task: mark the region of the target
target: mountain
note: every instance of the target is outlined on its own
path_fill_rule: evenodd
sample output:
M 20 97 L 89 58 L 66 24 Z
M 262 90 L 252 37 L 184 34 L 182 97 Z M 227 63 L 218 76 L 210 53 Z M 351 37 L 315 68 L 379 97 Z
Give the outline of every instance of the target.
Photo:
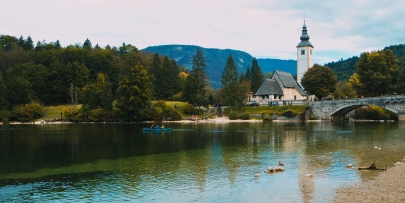
M 222 73 L 229 55 L 232 55 L 239 72 L 245 74 L 247 66 L 251 67 L 253 57 L 249 54 L 245 52 L 237 50 L 225 49 L 205 48 L 192 45 L 162 45 L 158 46 L 150 46 L 140 51 L 157 53 L 168 57 L 176 61 L 180 65 L 184 66 L 191 70 L 193 57 L 196 53 L 197 48 L 200 48 L 205 58 L 207 75 L 212 83 L 212 87 L 214 90 L 221 87 L 221 81 Z M 279 70 L 292 73 L 294 75 L 296 72 L 296 61 L 292 60 L 264 59 L 256 59 L 264 74 L 268 72 L 272 72 L 275 70 Z
M 268 72 L 273 73 L 275 69 L 276 70 L 280 70 L 282 71 L 291 73 L 292 75 L 296 75 L 296 72 L 297 64 L 296 60 L 289 60 L 271 59 L 257 59 L 259 65 L 262 69 L 263 73 L 265 74 Z

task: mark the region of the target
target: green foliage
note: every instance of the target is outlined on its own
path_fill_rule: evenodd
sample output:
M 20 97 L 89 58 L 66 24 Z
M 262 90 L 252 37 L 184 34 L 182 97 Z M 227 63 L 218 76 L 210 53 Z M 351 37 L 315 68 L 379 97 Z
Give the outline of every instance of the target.
M 336 77 L 333 72 L 330 68 L 325 66 L 321 66 L 317 64 L 316 64 L 306 72 L 303 76 L 301 83 L 304 88 L 310 95 L 314 95 L 319 98 L 325 97 L 329 95 L 329 93 L 333 93 L 335 90 L 336 84 L 337 82 Z
M 240 119 L 240 114 L 237 112 L 233 112 L 231 113 L 230 113 L 228 117 L 229 117 L 230 120 L 233 120 Z
M 10 111 L 6 110 L 0 110 L 0 121 L 4 122 L 2 123 L 7 123 L 12 116 L 12 113 Z
M 397 64 L 397 60 L 390 49 L 383 51 L 378 51 L 369 53 L 367 52 L 361 54 L 359 60 L 356 64 L 357 69 L 356 73 L 357 73 L 360 84 L 356 89 L 358 94 L 366 96 L 378 96 L 387 94 L 391 94 L 395 91 L 395 87 L 398 81 L 399 75 L 399 68 Z
M 241 115 L 241 119 L 244 120 L 250 120 L 251 118 L 250 119 L 250 114 L 248 113 L 244 113 Z
M 30 102 L 30 103 L 13 107 L 12 111 L 13 117 L 14 118 L 19 121 L 24 122 L 32 121 L 35 119 L 40 118 L 45 115 L 41 105 L 39 103 L 35 102 Z
M 222 85 L 222 92 L 224 100 L 224 102 L 229 104 L 234 107 L 236 100 L 236 94 L 238 86 L 238 72 L 236 66 L 232 57 L 232 55 L 229 55 L 224 69 L 222 75 L 222 81 L 221 79 Z
M 346 95 L 349 98 L 354 98 L 358 97 L 358 96 L 353 86 L 350 82 L 344 81 L 338 81 L 335 92 L 333 93 L 333 97 L 336 99 L 341 98 L 345 98 Z
M 89 119 L 93 121 L 97 120 L 101 120 L 105 121 L 105 114 L 112 114 L 112 104 L 113 100 L 112 89 L 111 85 L 109 81 L 108 75 L 104 74 L 98 74 L 96 81 L 93 83 L 88 84 L 82 88 L 81 92 L 82 96 L 83 114 L 88 116 Z M 94 114 L 93 111 L 95 110 L 100 111 L 100 108 L 103 112 L 103 114 Z M 102 115 L 102 117 L 96 118 L 95 115 Z
M 117 92 L 119 96 L 117 104 L 119 111 L 120 118 L 126 121 L 138 121 L 143 120 L 148 116 L 149 110 L 151 106 L 152 90 L 152 84 L 150 79 L 146 71 L 142 65 L 139 64 L 132 68 L 131 69 L 131 73 L 120 81 L 119 86 Z
M 288 110 L 284 112 L 280 115 L 287 117 L 288 118 L 292 118 L 296 116 L 297 114 L 298 113 L 291 110 Z
M 68 120 L 66 121 L 76 122 L 83 121 L 83 113 L 82 109 L 78 109 L 68 108 L 64 110 L 64 119 Z M 92 121 L 98 121 L 100 120 L 94 118 L 100 118 L 98 117 L 100 116 L 95 115 L 92 115 L 91 118 L 96 120 L 89 120 Z M 95 117 L 93 118 L 92 116 L 94 116 Z M 63 119 L 62 117 L 61 119 Z
M 356 72 L 356 68 L 355 64 L 356 64 L 359 58 L 358 56 L 354 56 L 345 60 L 342 59 L 338 61 L 334 62 L 333 61 L 329 63 L 325 64 L 325 66 L 330 67 L 333 71 L 337 77 L 337 79 L 338 81 L 349 80 L 350 77 Z
M 183 90 L 183 95 L 184 101 L 186 101 L 194 105 L 194 106 L 198 106 L 203 105 L 205 101 L 203 100 L 207 100 L 206 95 L 206 88 L 208 85 L 208 78 L 207 78 L 205 70 L 206 66 L 205 62 L 204 57 L 200 49 L 197 49 L 197 53 L 196 54 L 193 58 L 192 64 L 192 68 L 186 80 L 185 86 Z
M 392 112 L 385 110 L 378 106 L 370 105 L 366 107 L 368 108 L 360 108 L 355 110 L 355 114 L 353 118 L 356 119 L 375 120 L 398 120 L 398 115 Z
M 253 58 L 251 72 L 252 76 L 251 85 L 251 91 L 255 93 L 259 89 L 263 82 L 264 77 L 261 68 L 258 63 L 256 59 L 257 58 Z
M 181 120 L 181 116 L 179 112 L 171 105 L 169 106 L 165 101 L 159 100 L 154 103 L 152 109 L 152 119 L 156 121 L 169 120 Z
M 270 116 L 267 116 L 263 118 L 263 122 L 272 122 L 273 120 L 274 119 Z
M 317 120 L 315 116 L 312 114 L 310 115 L 309 116 L 309 120 Z
M 0 110 L 8 110 L 9 108 L 9 104 L 7 95 L 8 95 L 6 84 L 3 80 L 1 74 L 0 75 Z
M 196 108 L 191 104 L 187 104 L 184 108 L 184 113 L 190 115 L 200 115 L 204 112 L 202 111 L 204 110 Z

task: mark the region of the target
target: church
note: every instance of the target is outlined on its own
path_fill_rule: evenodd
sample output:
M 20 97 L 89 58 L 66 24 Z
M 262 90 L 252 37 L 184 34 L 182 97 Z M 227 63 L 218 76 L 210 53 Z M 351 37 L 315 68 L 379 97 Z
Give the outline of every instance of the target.
M 312 67 L 314 63 L 313 54 L 313 47 L 309 40 L 310 38 L 307 32 L 307 28 L 304 20 L 304 24 L 302 29 L 302 33 L 300 38 L 301 42 L 297 46 L 297 77 L 295 81 L 294 77 L 290 73 L 277 70 L 274 71 L 271 79 L 266 79 L 256 93 L 255 93 L 249 97 L 249 101 L 256 101 L 258 104 L 263 105 L 271 104 L 275 102 L 280 103 L 280 102 L 287 103 L 302 103 L 308 96 L 301 86 L 301 80 L 304 74 L 308 70 Z

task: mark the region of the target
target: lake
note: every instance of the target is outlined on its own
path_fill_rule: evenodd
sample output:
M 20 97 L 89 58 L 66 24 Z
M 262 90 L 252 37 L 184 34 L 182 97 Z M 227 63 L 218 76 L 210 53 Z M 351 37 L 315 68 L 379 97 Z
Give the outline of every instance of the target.
M 314 122 L 302 123 L 296 122 L 242 123 L 188 122 L 190 123 L 165 123 L 165 127 L 173 127 L 173 132 L 142 132 L 143 127 L 149 127 L 151 123 L 123 124 L 90 124 L 0 125 L 0 201 L 11 202 L 182 202 L 333 202 L 336 188 L 342 187 L 375 177 L 381 171 L 362 171 L 346 168 L 347 163 L 356 166 L 367 166 L 375 162 L 378 168 L 391 167 L 405 156 L 405 123 L 344 123 Z M 285 172 L 263 173 L 270 166 L 276 166 L 280 162 L 285 164 Z M 253 177 L 256 172 L 261 173 L 261 177 Z

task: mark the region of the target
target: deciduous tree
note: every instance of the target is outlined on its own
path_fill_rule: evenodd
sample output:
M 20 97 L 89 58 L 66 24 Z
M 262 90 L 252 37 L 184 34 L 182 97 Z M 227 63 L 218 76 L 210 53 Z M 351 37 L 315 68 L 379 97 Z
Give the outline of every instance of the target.
M 301 83 L 303 87 L 308 94 L 313 95 L 314 95 L 319 98 L 325 97 L 334 92 L 336 87 L 337 81 L 336 77 L 333 72 L 329 67 L 325 66 L 321 66 L 317 64 L 316 64 L 306 72 L 303 76 Z
M 388 49 L 384 51 L 375 51 L 370 53 L 366 52 L 361 54 L 359 60 L 356 64 L 357 69 L 356 73 L 357 73 L 360 84 L 356 90 L 359 94 L 366 96 L 378 96 L 386 94 L 392 94 L 395 90 L 396 85 L 398 81 L 399 75 L 399 68 L 397 64 L 397 59 L 393 54 L 391 50 Z

